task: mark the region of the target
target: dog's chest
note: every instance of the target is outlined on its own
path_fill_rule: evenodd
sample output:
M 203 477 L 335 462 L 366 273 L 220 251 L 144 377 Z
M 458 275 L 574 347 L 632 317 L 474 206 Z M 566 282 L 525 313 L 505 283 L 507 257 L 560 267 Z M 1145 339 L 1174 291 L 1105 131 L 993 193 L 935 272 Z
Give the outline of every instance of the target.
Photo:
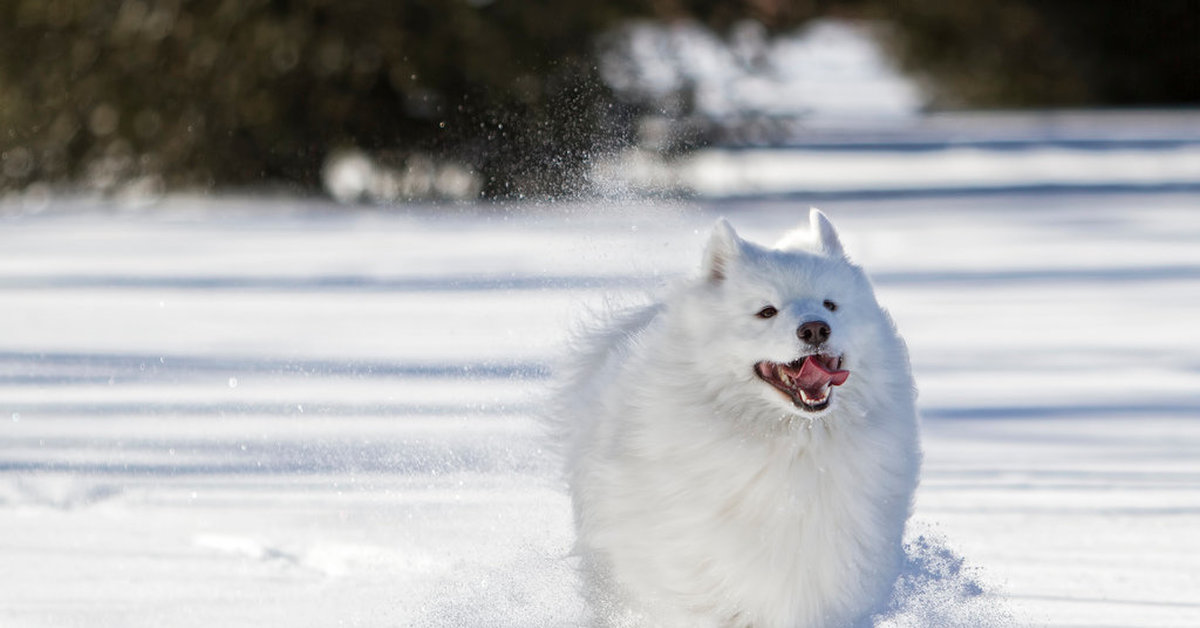
M 872 555 L 886 550 L 888 540 L 881 535 L 875 502 L 887 498 L 878 492 L 880 486 L 862 482 L 871 475 L 853 454 L 842 449 L 850 443 L 815 442 L 806 447 L 764 443 L 753 446 L 742 440 L 691 462 L 697 466 L 689 481 L 690 491 L 674 485 L 662 497 L 656 516 L 674 519 L 664 527 L 673 531 L 678 563 L 669 570 L 679 572 L 692 571 L 696 582 L 709 581 L 714 590 L 708 592 L 740 600 L 741 608 L 797 609 L 823 606 L 820 600 L 838 596 L 836 592 L 861 587 L 861 566 L 872 563 Z
M 702 489 L 695 494 L 704 502 L 694 506 L 712 512 L 714 524 L 736 526 L 753 533 L 745 536 L 747 542 L 759 543 L 788 553 L 811 553 L 819 550 L 811 544 L 826 548 L 840 536 L 856 534 L 856 523 L 870 508 L 875 487 L 859 482 L 871 473 L 849 450 L 848 444 L 821 440 L 801 447 L 789 444 L 763 444 L 753 448 L 740 444 L 724 455 L 711 458 L 714 468 L 709 476 L 714 480 L 712 490 Z

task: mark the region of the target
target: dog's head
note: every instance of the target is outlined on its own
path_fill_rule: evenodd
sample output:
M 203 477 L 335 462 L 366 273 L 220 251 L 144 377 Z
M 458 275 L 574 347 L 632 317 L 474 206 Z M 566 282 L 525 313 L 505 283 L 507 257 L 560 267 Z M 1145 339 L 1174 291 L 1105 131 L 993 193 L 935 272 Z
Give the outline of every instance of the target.
M 847 259 L 832 223 L 816 209 L 810 211 L 809 226 L 790 233 L 772 249 L 741 240 L 726 220 L 717 222 L 703 256 L 702 274 L 687 292 L 687 306 L 678 310 L 697 355 L 689 356 L 690 371 L 701 378 L 714 395 L 737 395 L 724 401 L 741 404 L 751 403 L 806 416 L 816 416 L 837 409 L 842 394 L 850 394 L 892 363 L 901 363 L 907 372 L 907 359 L 893 357 L 897 341 L 889 318 L 878 305 L 865 272 Z

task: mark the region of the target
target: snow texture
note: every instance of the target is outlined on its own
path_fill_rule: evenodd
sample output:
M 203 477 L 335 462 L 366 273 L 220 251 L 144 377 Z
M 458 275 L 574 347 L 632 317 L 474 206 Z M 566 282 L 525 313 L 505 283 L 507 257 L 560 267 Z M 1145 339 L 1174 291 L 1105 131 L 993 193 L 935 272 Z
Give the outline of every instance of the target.
M 663 109 L 678 107 L 677 100 L 690 101 L 683 113 L 693 113 L 713 119 L 753 116 L 783 117 L 804 116 L 826 119 L 901 118 L 913 116 L 923 103 L 918 88 L 891 63 L 868 26 L 838 19 L 816 20 L 794 33 L 771 37 L 760 23 L 748 20 L 735 24 L 726 40 L 696 22 L 680 21 L 670 24 L 635 22 L 623 25 L 603 39 L 599 70 L 606 83 L 624 98 L 648 103 Z
M 13 201 L 0 206 L 0 623 L 18 627 L 265 626 L 573 626 L 583 614 L 569 550 L 573 538 L 569 502 L 534 418 L 573 318 L 611 298 L 635 301 L 664 277 L 693 271 L 710 224 L 725 214 L 747 238 L 768 241 L 803 221 L 808 206 L 791 201 L 434 208 L 365 211 L 312 201 L 168 197 L 152 208 L 130 208 L 84 199 L 50 199 L 31 213 Z M 824 204 L 852 257 L 867 269 L 909 344 L 920 391 L 926 459 L 909 544 L 909 567 L 880 626 L 1195 626 L 1200 617 L 1200 350 L 1194 331 L 1200 312 L 1200 195 L 1178 193 L 1037 194 L 834 200 Z
M 949 112 L 894 120 L 821 121 L 798 117 L 781 121 L 770 142 L 747 141 L 740 144 L 707 147 L 670 158 L 645 147 L 631 147 L 596 160 L 589 175 L 595 187 L 608 191 L 714 199 L 782 197 L 817 199 L 857 197 L 1067 191 L 1114 191 L 1195 190 L 1200 188 L 1200 114 L 1194 111 Z

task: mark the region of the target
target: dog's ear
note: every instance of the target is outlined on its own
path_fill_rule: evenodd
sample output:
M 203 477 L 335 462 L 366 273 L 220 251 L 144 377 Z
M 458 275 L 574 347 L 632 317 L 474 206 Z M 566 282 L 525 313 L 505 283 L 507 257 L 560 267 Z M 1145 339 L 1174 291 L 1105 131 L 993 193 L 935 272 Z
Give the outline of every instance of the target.
M 705 277 L 713 284 L 724 280 L 731 266 L 741 254 L 741 241 L 731 225 L 722 217 L 715 225 L 709 239 L 704 255 L 702 269 Z
M 815 208 L 810 208 L 808 227 L 801 227 L 788 232 L 774 245 L 777 250 L 801 250 L 837 258 L 844 257 L 844 250 L 834 227 L 827 217 L 819 210 Z
M 831 221 L 817 208 L 810 208 L 809 221 L 813 241 L 821 251 L 828 256 L 839 258 L 845 256 L 844 250 L 836 231 Z

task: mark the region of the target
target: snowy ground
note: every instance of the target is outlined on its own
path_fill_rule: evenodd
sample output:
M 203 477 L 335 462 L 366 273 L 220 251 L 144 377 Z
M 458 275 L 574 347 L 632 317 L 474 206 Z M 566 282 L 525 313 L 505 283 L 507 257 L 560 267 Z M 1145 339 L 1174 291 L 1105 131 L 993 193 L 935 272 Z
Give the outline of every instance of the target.
M 964 111 L 841 121 L 799 116 L 758 121 L 745 128 L 728 130 L 728 134 L 747 136 L 671 157 L 643 148 L 633 147 L 595 162 L 592 181 L 604 190 L 706 198 L 759 198 L 770 195 L 804 198 L 860 198 L 867 194 L 889 199 L 899 196 L 980 193 L 1183 190 L 1200 190 L 1200 110 L 1038 111 Z
M 767 240 L 804 219 L 806 207 L 783 201 L 709 205 L 607 205 L 370 211 L 298 202 L 175 198 L 143 212 L 59 202 L 32 216 L 0 205 L 0 626 L 571 626 L 580 615 L 564 555 L 571 538 L 569 506 L 532 420 L 571 316 L 611 294 L 633 295 L 695 265 L 707 227 L 725 213 L 746 237 Z M 915 519 L 961 554 L 1021 624 L 1064 626 L 1200 626 L 1200 195 L 1166 194 L 1030 194 L 825 202 L 853 256 L 867 267 L 910 344 L 921 391 L 926 459 Z

